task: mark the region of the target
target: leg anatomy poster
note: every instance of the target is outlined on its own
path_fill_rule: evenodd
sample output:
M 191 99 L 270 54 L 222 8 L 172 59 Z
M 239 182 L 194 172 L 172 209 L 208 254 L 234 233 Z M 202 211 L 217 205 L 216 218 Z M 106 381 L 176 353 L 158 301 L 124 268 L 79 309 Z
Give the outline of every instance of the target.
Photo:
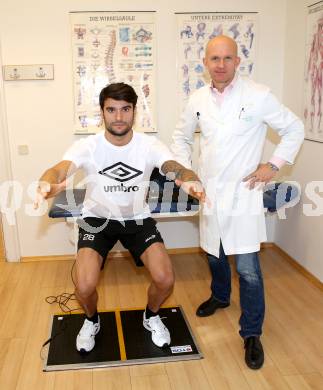
M 70 14 L 72 39 L 73 64 L 74 102 L 74 132 L 85 134 L 95 133 L 102 130 L 99 101 L 99 95 L 102 88 L 111 83 L 124 82 L 133 86 L 138 96 L 137 112 L 134 129 L 143 132 L 156 132 L 155 99 L 155 12 L 76 12 Z
M 304 115 L 305 130 L 307 139 L 323 142 L 322 103 L 322 94 L 323 80 L 322 76 L 323 66 L 323 1 L 320 2 L 308 7 L 307 26 L 306 49 L 305 72 Z
M 203 59 L 207 42 L 214 37 L 221 35 L 226 35 L 231 37 L 238 43 L 238 54 L 241 58 L 239 70 L 240 74 L 252 77 L 254 72 L 256 53 L 257 25 L 257 13 L 177 13 L 177 67 L 178 73 L 179 113 L 183 110 L 191 93 L 203 86 L 210 81 L 203 64 Z

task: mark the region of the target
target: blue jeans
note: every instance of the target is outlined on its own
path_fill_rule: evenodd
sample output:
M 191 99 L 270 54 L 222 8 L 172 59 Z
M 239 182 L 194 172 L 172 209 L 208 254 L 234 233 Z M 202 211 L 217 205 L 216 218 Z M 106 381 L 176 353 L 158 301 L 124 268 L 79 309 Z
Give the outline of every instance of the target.
M 239 275 L 241 316 L 239 321 L 240 325 L 240 335 L 244 338 L 252 336 L 260 336 L 262 332 L 262 326 L 264 318 L 265 308 L 263 280 L 259 262 L 258 252 L 235 255 L 236 268 Z M 227 256 L 225 255 L 221 242 L 219 258 L 209 254 L 207 255 L 212 276 L 211 288 L 213 297 L 221 301 L 230 303 L 231 283 L 231 271 Z

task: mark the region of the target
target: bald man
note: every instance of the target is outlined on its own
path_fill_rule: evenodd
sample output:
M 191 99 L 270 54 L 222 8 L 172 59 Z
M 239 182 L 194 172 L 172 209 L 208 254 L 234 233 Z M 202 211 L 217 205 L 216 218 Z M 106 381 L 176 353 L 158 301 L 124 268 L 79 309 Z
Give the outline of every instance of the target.
M 266 241 L 266 232 L 263 205 L 263 196 L 260 187 L 273 180 L 278 171 L 285 163 L 292 164 L 304 139 L 304 128 L 302 122 L 288 109 L 282 105 L 266 86 L 257 84 L 250 79 L 239 75 L 237 71 L 240 61 L 236 42 L 228 36 L 218 36 L 208 42 L 203 63 L 211 78 L 211 83 L 201 88 L 192 94 L 173 135 L 172 150 L 176 157 L 187 168 L 191 168 L 192 149 L 196 127 L 200 127 L 200 143 L 199 176 L 205 188 L 209 202 L 204 204 L 200 218 L 200 246 L 206 251 L 212 277 L 210 298 L 198 307 L 196 314 L 202 317 L 212 315 L 216 310 L 229 306 L 231 289 L 231 273 L 227 255 L 235 255 L 236 268 L 239 276 L 241 313 L 240 320 L 240 335 L 244 339 L 245 357 L 246 364 L 253 369 L 259 369 L 264 363 L 264 353 L 260 339 L 265 312 L 264 289 L 258 254 L 261 242 Z M 281 139 L 268 162 L 261 164 L 267 126 L 277 131 Z

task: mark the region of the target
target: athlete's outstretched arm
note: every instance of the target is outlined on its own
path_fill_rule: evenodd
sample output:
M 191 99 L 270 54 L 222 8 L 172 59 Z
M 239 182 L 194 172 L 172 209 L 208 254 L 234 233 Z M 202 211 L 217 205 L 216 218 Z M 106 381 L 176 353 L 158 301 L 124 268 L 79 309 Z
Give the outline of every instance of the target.
M 169 179 L 174 180 L 176 184 L 182 188 L 185 192 L 191 195 L 203 203 L 205 200 L 205 192 L 202 184 L 195 172 L 191 170 L 186 168 L 175 160 L 169 160 L 164 162 L 161 168 L 161 170 Z
M 34 207 L 37 209 L 42 201 L 48 198 L 53 197 L 66 188 L 66 179 L 74 173 L 77 169 L 75 165 L 70 161 L 64 160 L 45 171 L 39 180 L 36 197 L 34 204 Z

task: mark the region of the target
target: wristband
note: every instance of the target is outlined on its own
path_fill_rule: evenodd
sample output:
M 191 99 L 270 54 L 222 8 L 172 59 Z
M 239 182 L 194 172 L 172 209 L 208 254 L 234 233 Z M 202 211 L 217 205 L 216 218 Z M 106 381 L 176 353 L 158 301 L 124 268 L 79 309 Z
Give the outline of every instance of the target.
M 270 162 L 267 162 L 267 164 L 271 169 L 273 171 L 278 172 L 279 170 L 279 168 L 274 164 Z

